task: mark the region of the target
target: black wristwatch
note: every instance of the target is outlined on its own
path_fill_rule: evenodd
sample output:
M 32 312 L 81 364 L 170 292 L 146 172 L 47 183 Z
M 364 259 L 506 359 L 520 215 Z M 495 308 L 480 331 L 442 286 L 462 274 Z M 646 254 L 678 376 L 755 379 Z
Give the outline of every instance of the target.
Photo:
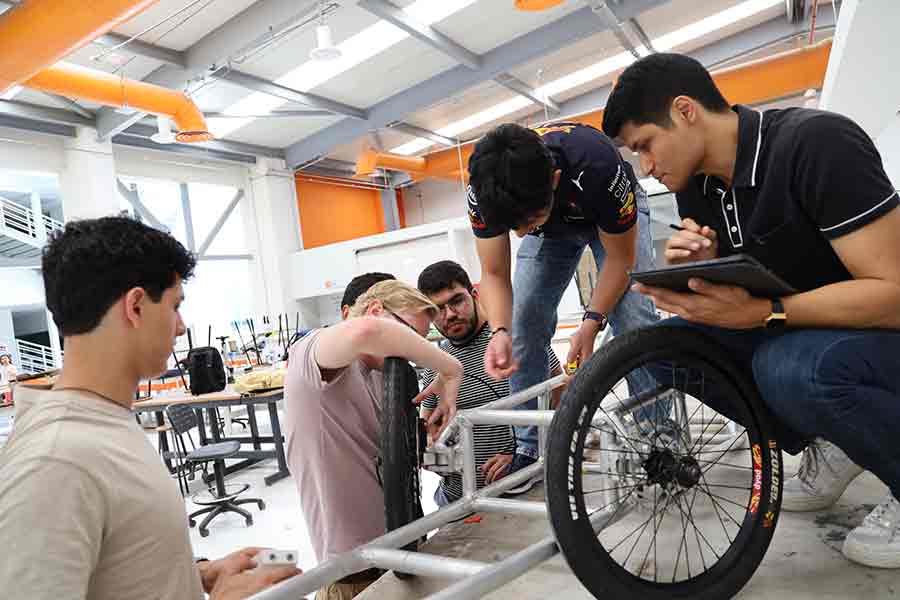
M 507 333 L 508 336 L 509 334 L 509 330 L 505 327 L 501 326 L 492 330 L 489 337 L 491 338 L 496 334 L 502 331 L 503 332 Z
M 765 328 L 771 329 L 780 330 L 785 328 L 787 316 L 782 301 L 778 298 L 776 298 L 771 300 L 772 307 L 770 315 L 764 319 Z
M 602 330 L 606 325 L 608 321 L 608 318 L 605 314 L 593 311 L 588 310 L 584 313 L 582 321 L 588 320 L 589 319 L 595 321 L 599 324 L 599 329 Z

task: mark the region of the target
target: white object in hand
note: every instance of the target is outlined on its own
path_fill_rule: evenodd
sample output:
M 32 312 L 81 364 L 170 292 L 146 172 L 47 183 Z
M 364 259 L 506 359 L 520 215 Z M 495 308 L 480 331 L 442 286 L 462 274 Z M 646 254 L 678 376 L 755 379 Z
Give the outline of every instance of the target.
M 263 549 L 253 558 L 258 566 L 296 566 L 298 557 L 297 552 L 292 550 Z

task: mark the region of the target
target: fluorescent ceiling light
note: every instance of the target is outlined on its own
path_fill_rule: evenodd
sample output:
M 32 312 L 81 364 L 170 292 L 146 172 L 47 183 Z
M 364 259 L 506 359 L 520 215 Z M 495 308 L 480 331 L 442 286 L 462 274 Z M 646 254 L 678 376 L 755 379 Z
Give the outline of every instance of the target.
M 406 32 L 386 21 L 381 20 L 353 36 L 336 46 L 341 50 L 342 57 L 331 62 L 307 61 L 274 81 L 278 84 L 304 93 L 314 88 L 410 37 Z M 428 25 L 438 22 L 474 3 L 477 0 L 418 0 L 403 11 L 418 22 Z M 255 92 L 222 111 L 229 115 L 264 114 L 286 103 L 283 99 L 259 92 Z M 223 137 L 253 121 L 251 118 L 214 120 L 209 125 L 215 137 Z
M 652 40 L 653 47 L 660 51 L 668 51 L 697 39 L 719 29 L 736 23 L 779 5 L 783 6 L 783 0 L 748 0 L 739 4 Z M 606 76 L 630 65 L 636 59 L 628 52 L 623 52 L 562 77 L 536 89 L 535 92 L 538 97 L 550 97 Z M 457 122 L 437 131 L 442 135 L 457 136 L 487 123 L 513 113 L 533 103 L 523 97 L 517 96 L 518 101 L 509 100 Z M 433 142 L 424 138 L 419 138 L 391 150 L 392 153 L 411 155 L 433 146 Z M 647 49 L 642 46 L 636 48 L 641 55 L 647 54 Z
M 5 100 L 12 100 L 17 94 L 23 90 L 23 87 L 18 85 L 14 85 L 1 95 L 0 94 L 0 99 Z

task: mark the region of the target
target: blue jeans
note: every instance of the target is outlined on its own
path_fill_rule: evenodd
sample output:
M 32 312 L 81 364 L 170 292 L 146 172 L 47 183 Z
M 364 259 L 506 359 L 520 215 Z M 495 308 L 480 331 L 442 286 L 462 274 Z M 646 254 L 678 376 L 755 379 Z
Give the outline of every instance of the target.
M 814 437 L 821 437 L 841 448 L 854 462 L 873 473 L 890 488 L 895 498 L 900 498 L 900 444 L 896 441 L 900 430 L 900 330 L 836 330 L 822 329 L 788 330 L 783 333 L 764 329 L 730 330 L 694 324 L 674 317 L 659 324 L 691 327 L 709 335 L 730 351 L 731 356 L 746 372 L 751 373 L 763 400 L 776 419 L 775 434 L 782 448 L 792 454 L 799 453 Z M 707 386 L 703 395 L 704 403 L 736 421 L 734 410 L 729 409 L 728 398 Z
M 585 247 L 589 245 L 597 264 L 601 269 L 606 253 L 595 228 L 584 228 L 563 236 L 525 236 L 519 249 L 513 283 L 513 355 L 519 362 L 519 369 L 510 377 L 510 392 L 514 393 L 547 380 L 549 376 L 547 350 L 557 325 L 557 311 L 562 295 L 572 279 Z M 614 335 L 658 322 L 653 303 L 646 297 L 628 290 L 608 317 Z M 638 188 L 637 199 L 638 215 L 637 270 L 653 268 L 653 259 L 649 213 L 646 194 Z M 517 453 L 536 458 L 538 454 L 538 432 L 535 426 L 514 427 L 517 443 Z M 651 388 L 653 384 L 652 376 L 642 370 L 636 370 L 627 379 L 632 394 Z M 537 406 L 537 398 L 515 407 L 521 410 L 534 410 Z M 644 414 L 638 418 L 654 418 L 655 414 Z

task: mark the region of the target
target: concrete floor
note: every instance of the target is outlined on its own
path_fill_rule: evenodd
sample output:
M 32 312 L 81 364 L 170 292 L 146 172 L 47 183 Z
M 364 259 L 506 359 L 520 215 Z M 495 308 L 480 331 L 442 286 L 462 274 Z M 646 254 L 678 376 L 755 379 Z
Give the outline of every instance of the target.
M 864 568 L 849 562 L 841 555 L 841 543 L 846 535 L 886 493 L 886 487 L 868 473 L 854 482 L 834 508 L 818 513 L 782 513 L 772 544 L 762 564 L 751 581 L 737 597 L 743 600 L 757 599 L 828 600 L 863 598 L 870 600 L 900 598 L 900 572 Z M 228 481 L 251 483 L 252 487 L 246 496 L 263 498 L 268 506 L 263 512 L 252 506 L 254 525 L 248 528 L 238 515 L 222 515 L 211 524 L 209 537 L 203 539 L 196 528 L 190 534 L 196 555 L 217 558 L 244 546 L 264 546 L 298 551 L 300 568 L 311 568 L 315 562 L 293 481 L 286 479 L 266 487 L 262 478 L 276 470 L 270 461 L 231 476 Z M 541 519 L 483 513 L 481 523 L 453 523 L 432 536 L 421 551 L 443 555 L 488 561 L 500 560 L 549 534 L 549 524 Z M 556 557 L 486 597 L 493 600 L 505 599 L 526 600 L 552 597 L 576 600 L 591 597 L 572 574 L 562 558 Z M 362 600 L 402 600 L 423 598 L 447 586 L 451 581 L 429 578 L 398 579 L 390 572 L 358 598 Z M 430 498 L 438 478 L 426 472 L 423 483 L 426 513 L 436 509 Z M 785 455 L 786 473 L 793 473 L 797 467 L 796 459 Z M 530 492 L 531 499 L 542 500 L 544 491 L 539 487 Z M 197 509 L 188 498 L 185 503 L 188 511 Z M 10 415 L 11 409 L 0 409 L 0 416 Z
M 865 568 L 848 562 L 840 552 L 843 539 L 885 495 L 886 487 L 868 473 L 855 481 L 834 508 L 817 513 L 782 513 L 772 544 L 756 574 L 737 597 L 742 600 L 788 598 L 795 600 L 823 600 L 857 598 L 882 599 L 900 597 L 900 572 Z M 481 522 L 451 524 L 432 537 L 423 548 L 423 552 L 492 562 L 499 560 L 550 534 L 549 524 L 541 519 L 483 513 Z M 527 600 L 555 597 L 570 600 L 593 598 L 572 574 L 562 557 L 558 556 L 485 597 L 492 600 L 508 599 Z M 359 596 L 359 600 L 391 599 L 402 600 L 423 598 L 448 586 L 452 581 L 432 578 L 398 579 L 390 572 Z M 786 472 L 793 473 L 797 467 L 797 459 L 786 456 Z M 529 499 L 543 500 L 543 490 L 536 488 L 529 493 Z

